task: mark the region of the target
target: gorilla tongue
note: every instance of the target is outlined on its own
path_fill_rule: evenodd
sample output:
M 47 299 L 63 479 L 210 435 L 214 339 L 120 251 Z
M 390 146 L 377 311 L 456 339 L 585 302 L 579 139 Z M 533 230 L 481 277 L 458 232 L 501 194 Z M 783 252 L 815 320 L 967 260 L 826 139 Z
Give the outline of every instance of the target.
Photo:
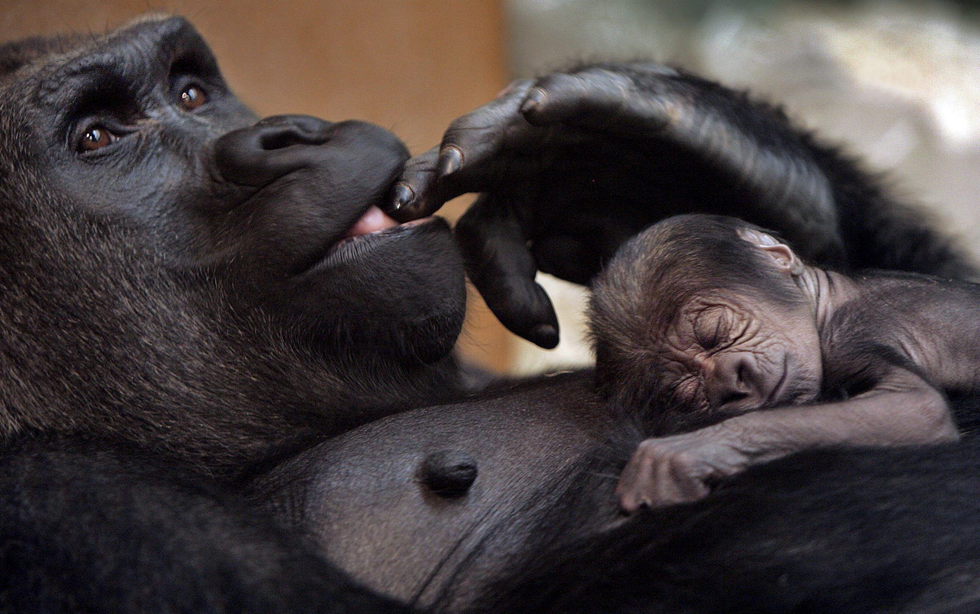
M 345 238 L 349 238 L 368 234 L 388 229 L 397 226 L 398 222 L 384 213 L 381 209 L 376 206 L 371 206 L 364 214 L 345 234 Z

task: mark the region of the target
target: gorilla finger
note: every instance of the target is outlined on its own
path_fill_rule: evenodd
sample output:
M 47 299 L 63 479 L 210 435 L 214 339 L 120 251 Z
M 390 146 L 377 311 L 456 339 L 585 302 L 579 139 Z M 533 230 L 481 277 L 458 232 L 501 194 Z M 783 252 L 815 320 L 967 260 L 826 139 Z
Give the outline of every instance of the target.
M 652 482 L 652 473 L 651 464 L 644 462 L 639 454 L 635 453 L 621 474 L 615 493 L 619 500 L 620 509 L 627 513 L 632 513 L 644 507 L 649 506 L 653 496 L 644 493 L 644 485 Z
M 389 215 L 402 222 L 427 216 L 435 212 L 447 201 L 458 195 L 444 189 L 446 182 L 440 182 L 438 173 L 439 147 L 435 147 L 407 161 L 401 174 L 393 186 L 388 199 L 387 208 Z
M 624 75 L 605 70 L 590 70 L 577 73 L 556 73 L 540 78 L 529 91 L 520 108 L 521 112 L 530 123 L 537 125 L 568 121 L 594 114 L 607 117 L 619 113 L 625 104 L 634 83 Z
M 629 504 L 631 508 L 626 511 L 633 512 L 639 510 L 659 507 L 673 503 L 675 499 L 671 485 L 663 482 L 658 476 L 658 467 L 647 463 L 633 488 Z
M 481 174 L 488 162 L 493 162 L 504 145 L 521 133 L 524 128 L 531 129 L 518 110 L 532 83 L 531 79 L 513 82 L 497 99 L 453 121 L 445 133 L 440 146 L 439 173 L 443 178 L 452 175 L 464 176 L 469 183 L 465 186 L 466 191 L 484 191 L 485 184 L 480 184 Z
M 511 275 L 499 277 L 491 283 L 473 281 L 475 285 L 496 317 L 507 329 L 521 337 L 541 347 L 548 349 L 554 348 L 559 343 L 559 331 L 557 319 L 549 297 L 540 285 L 523 277 Z
M 709 494 L 710 490 L 701 479 L 690 474 L 686 468 L 679 467 L 676 465 L 671 465 L 669 469 L 669 481 L 673 484 L 677 494 L 677 501 L 695 501 L 703 498 Z
M 541 78 L 529 92 L 520 110 L 530 124 L 541 126 L 560 122 L 583 128 L 606 131 L 624 136 L 637 136 L 636 130 L 640 129 L 640 137 L 661 131 L 670 121 L 670 107 L 663 96 L 653 91 L 640 91 L 630 76 L 600 68 L 594 68 L 572 74 L 558 73 Z
M 537 268 L 527 246 L 522 228 L 510 209 L 483 196 L 459 221 L 456 228 L 456 237 L 471 279 L 493 312 L 503 325 L 516 334 L 542 347 L 551 348 L 557 345 L 559 336 L 557 318 L 547 293 L 534 280 Z

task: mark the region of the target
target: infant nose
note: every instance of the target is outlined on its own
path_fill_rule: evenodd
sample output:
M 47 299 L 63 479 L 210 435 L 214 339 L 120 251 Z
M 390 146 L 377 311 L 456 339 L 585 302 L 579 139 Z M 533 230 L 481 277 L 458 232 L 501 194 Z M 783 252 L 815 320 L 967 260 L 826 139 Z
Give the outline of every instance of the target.
M 705 391 L 711 410 L 728 409 L 749 409 L 755 395 L 753 384 L 756 368 L 751 356 L 745 353 L 723 353 L 715 356 L 706 370 L 704 375 Z

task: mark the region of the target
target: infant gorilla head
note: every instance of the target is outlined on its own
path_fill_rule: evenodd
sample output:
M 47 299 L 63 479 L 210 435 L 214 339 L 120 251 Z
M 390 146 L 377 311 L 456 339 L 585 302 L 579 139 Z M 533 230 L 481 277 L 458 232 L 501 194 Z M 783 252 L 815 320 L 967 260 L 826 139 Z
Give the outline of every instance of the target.
M 596 282 L 591 305 L 598 381 L 617 405 L 627 408 L 658 408 L 653 430 L 661 432 L 694 427 L 752 409 L 813 401 L 821 391 L 822 361 L 814 302 L 803 287 L 805 265 L 774 234 L 734 218 L 703 215 L 682 215 L 657 223 L 625 245 Z
M 409 155 L 401 141 L 385 129 L 361 122 L 332 123 L 307 116 L 278 116 L 259 121 L 229 90 L 206 43 L 184 19 L 153 18 L 139 21 L 103 37 L 77 36 L 27 40 L 0 47 L 0 200 L 0 369 L 4 374 L 0 414 L 0 435 L 35 430 L 120 434 L 145 443 L 167 441 L 172 450 L 248 450 L 293 433 L 292 428 L 336 429 L 392 404 L 432 396 L 432 388 L 445 388 L 445 363 L 461 327 L 465 302 L 462 268 L 445 221 L 430 218 L 399 225 L 377 208 Z

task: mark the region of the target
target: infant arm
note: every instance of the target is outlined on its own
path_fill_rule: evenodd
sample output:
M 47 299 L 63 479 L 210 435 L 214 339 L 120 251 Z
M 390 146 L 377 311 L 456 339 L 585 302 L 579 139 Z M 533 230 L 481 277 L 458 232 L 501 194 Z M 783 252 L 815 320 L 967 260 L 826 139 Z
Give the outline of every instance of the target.
M 621 475 L 617 490 L 623 510 L 632 511 L 644 506 L 658 506 L 697 500 L 707 495 L 713 482 L 740 472 L 750 466 L 807 449 L 831 446 L 887 446 L 931 444 L 955 440 L 959 437 L 944 395 L 918 375 L 901 367 L 887 368 L 872 388 L 844 401 L 807 406 L 785 407 L 746 413 L 697 431 L 667 437 L 647 439 L 640 444 Z

